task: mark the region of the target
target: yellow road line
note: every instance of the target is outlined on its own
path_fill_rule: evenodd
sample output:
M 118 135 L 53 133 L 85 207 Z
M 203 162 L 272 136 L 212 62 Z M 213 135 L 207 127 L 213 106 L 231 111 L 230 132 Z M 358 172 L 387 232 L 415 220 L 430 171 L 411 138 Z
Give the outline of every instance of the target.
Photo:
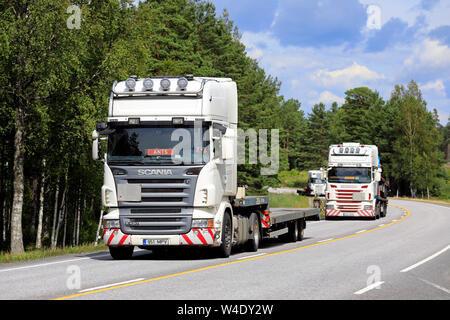
M 82 296 L 106 291 L 121 288 L 150 282 L 179 276 L 193 273 L 240 263 L 257 259 L 260 259 L 281 254 L 295 251 L 311 247 L 322 245 L 340 240 L 346 239 L 358 236 L 377 230 L 384 228 L 399 222 L 405 219 L 410 215 L 410 211 L 403 207 L 395 205 L 390 204 L 389 206 L 397 207 L 406 211 L 408 214 L 393 222 L 362 232 L 356 234 L 356 233 L 346 236 L 322 242 L 276 252 L 258 256 L 250 257 L 245 259 L 204 267 L 186 271 L 157 277 L 139 281 L 132 282 L 100 289 L 79 293 L 54 299 L 52 300 L 63 300 L 70 299 Z

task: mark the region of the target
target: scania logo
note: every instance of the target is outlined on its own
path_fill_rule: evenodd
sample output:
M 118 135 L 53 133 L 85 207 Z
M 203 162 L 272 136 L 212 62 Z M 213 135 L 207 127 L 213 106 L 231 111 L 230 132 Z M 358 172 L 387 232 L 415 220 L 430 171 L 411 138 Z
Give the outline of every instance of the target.
M 173 175 L 172 170 L 170 169 L 139 169 L 138 171 L 138 175 L 142 176 L 143 175 Z

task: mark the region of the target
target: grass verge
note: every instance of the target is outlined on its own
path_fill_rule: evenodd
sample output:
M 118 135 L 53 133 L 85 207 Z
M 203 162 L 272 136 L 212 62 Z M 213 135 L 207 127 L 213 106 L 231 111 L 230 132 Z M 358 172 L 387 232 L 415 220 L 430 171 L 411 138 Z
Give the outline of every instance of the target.
M 404 200 L 415 201 L 432 203 L 439 204 L 450 205 L 450 200 L 434 199 L 433 198 L 429 200 L 427 199 L 418 198 L 400 197 L 393 197 L 390 199 L 400 200 Z
M 309 197 L 293 194 L 271 194 L 269 195 L 270 199 L 270 207 L 273 208 L 309 208 Z
M 78 246 L 62 248 L 58 248 L 52 251 L 50 248 L 44 248 L 39 250 L 35 249 L 27 251 L 21 254 L 17 254 L 5 253 L 4 252 L 0 253 L 0 264 L 7 263 L 18 262 L 22 262 L 26 261 L 46 258 L 50 257 L 70 254 L 74 254 L 94 252 L 100 251 L 107 250 L 107 248 L 102 242 L 96 246 L 92 243 L 87 244 L 83 244 Z

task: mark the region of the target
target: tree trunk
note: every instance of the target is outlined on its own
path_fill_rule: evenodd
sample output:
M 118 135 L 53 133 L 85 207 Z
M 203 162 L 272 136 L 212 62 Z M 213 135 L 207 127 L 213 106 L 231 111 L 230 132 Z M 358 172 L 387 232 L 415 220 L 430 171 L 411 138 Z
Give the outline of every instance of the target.
M 54 209 L 53 220 L 51 238 L 51 246 L 53 249 L 53 244 L 55 241 L 56 226 L 58 207 L 59 188 L 59 179 L 57 179 L 57 182 L 55 194 L 55 200 Z
M 11 240 L 10 248 L 12 254 L 19 254 L 24 252 L 22 228 L 22 213 L 23 205 L 24 183 L 24 143 L 23 139 L 24 121 L 24 112 L 20 107 L 17 111 L 16 120 L 16 130 L 14 142 L 15 147 L 13 173 L 14 171 L 14 180 L 13 187 L 14 185 L 11 224 Z
M 33 235 L 36 229 L 36 218 L 38 214 L 39 208 L 39 203 L 40 195 L 39 190 L 40 192 L 39 183 L 39 179 L 35 177 L 32 181 L 32 206 L 31 223 L 30 221 L 31 227 L 31 232 Z
M 59 215 L 58 222 L 56 227 L 54 241 L 52 244 L 52 250 L 55 250 L 57 246 L 59 232 L 63 222 L 65 221 L 66 205 L 66 197 L 68 186 L 67 175 L 66 173 L 65 184 L 65 188 L 63 194 L 61 203 L 59 211 Z
M 64 211 L 63 215 L 64 223 L 64 229 L 62 245 L 63 251 L 65 248 L 66 239 L 67 223 L 67 208 L 65 203 L 64 205 Z
M 44 201 L 44 197 L 45 187 L 44 189 L 45 181 L 45 160 L 43 160 L 42 177 L 41 184 L 40 197 L 39 201 L 40 205 L 39 207 L 38 222 L 36 238 L 36 248 L 41 250 L 42 246 L 42 229 L 43 219 Z

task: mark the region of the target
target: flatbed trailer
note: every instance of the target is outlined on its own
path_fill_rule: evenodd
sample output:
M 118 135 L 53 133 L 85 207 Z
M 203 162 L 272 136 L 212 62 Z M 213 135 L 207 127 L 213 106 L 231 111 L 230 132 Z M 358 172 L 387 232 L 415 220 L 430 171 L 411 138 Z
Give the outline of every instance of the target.
M 262 239 L 278 237 L 291 242 L 300 241 L 303 239 L 307 219 L 313 217 L 320 215 L 320 208 L 269 208 L 269 196 L 248 196 L 240 199 L 234 199 L 233 203 L 235 212 L 238 217 L 242 215 L 242 219 L 237 218 L 237 224 L 239 224 L 239 220 L 249 220 L 249 215 L 256 212 L 259 217 L 261 234 Z M 242 226 L 245 230 L 246 225 Z

